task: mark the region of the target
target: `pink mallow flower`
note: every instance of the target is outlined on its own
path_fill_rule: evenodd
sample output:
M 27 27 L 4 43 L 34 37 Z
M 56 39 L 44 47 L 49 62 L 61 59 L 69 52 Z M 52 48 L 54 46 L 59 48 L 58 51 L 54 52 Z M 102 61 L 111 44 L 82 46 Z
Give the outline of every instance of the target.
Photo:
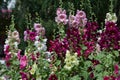
M 27 65 L 27 58 L 24 54 L 24 56 L 20 58 L 20 69 L 24 69 Z
M 119 73 L 119 68 L 118 64 L 115 64 L 114 67 L 114 73 L 117 74 Z
M 58 24 L 63 23 L 64 25 L 67 24 L 68 21 L 67 17 L 66 12 L 64 9 L 63 12 L 61 8 L 58 8 L 56 12 L 57 16 L 56 18 L 55 16 L 55 20 Z
M 28 37 L 30 33 L 30 30 L 26 30 L 25 32 L 24 30 L 24 41 L 30 40 L 29 39 L 29 37 Z
M 84 11 L 81 11 L 77 10 L 77 12 L 76 17 L 82 19 L 86 18 L 86 15 Z
M 62 12 L 62 8 L 58 8 L 56 12 L 56 15 L 65 14 L 66 14 L 66 11 L 64 9 Z
M 21 50 L 18 50 L 17 57 L 19 61 L 21 57 L 21 56 L 20 52 L 21 54 Z
M 35 31 L 38 31 L 42 26 L 42 25 L 38 23 L 34 23 L 34 27 Z

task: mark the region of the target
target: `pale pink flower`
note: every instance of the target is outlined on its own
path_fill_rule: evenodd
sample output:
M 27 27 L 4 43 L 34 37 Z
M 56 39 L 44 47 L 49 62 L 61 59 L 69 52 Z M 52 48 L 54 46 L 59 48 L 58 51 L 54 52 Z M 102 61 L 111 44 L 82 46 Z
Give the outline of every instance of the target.
M 6 13 L 8 11 L 5 9 L 1 9 L 2 14 L 3 13 Z
M 10 9 L 8 9 L 7 12 L 10 13 L 13 11 Z
M 87 17 L 86 16 L 86 15 L 84 11 L 81 11 L 77 10 L 76 18 L 77 17 L 82 19 Z
M 55 16 L 55 20 L 59 25 L 60 23 L 67 24 L 68 20 L 67 18 L 66 11 L 61 9 L 62 8 L 58 8 L 56 12 L 57 16 L 56 18 Z
M 56 12 L 56 15 L 65 14 L 66 14 L 66 11 L 64 10 L 61 9 L 63 8 L 58 8 Z
M 38 23 L 34 23 L 34 28 L 37 32 L 42 26 L 42 25 Z
M 73 20 L 72 25 L 72 27 L 78 27 L 79 23 L 77 20 Z
M 21 57 L 20 60 L 20 69 L 24 69 L 27 65 L 27 57 L 25 55 Z
M 13 33 L 12 31 L 12 37 L 16 39 L 17 38 L 19 38 L 19 34 L 18 31 L 14 31 Z
M 56 15 L 58 15 L 62 13 L 62 9 L 60 8 L 58 8 L 56 12 Z
M 55 19 L 55 21 L 59 24 L 60 23 L 67 24 L 68 20 L 67 19 L 67 15 L 65 14 L 59 14 Z
M 83 18 L 85 19 L 82 19 L 83 26 L 85 26 L 87 23 L 87 18 Z

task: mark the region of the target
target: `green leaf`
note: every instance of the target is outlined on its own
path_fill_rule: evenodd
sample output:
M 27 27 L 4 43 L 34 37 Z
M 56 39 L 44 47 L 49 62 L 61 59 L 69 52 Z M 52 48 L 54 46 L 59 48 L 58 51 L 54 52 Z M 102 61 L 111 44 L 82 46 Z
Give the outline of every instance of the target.
M 88 48 L 86 46 L 82 46 L 82 50 L 86 50 Z
M 72 77 L 71 76 L 70 80 L 80 80 L 82 79 L 78 76 L 80 75 L 77 75 Z
M 61 61 L 59 60 L 57 60 L 56 63 L 57 66 L 60 65 Z
M 103 66 L 99 64 L 95 66 L 95 70 L 101 72 L 103 71 Z
M 87 61 L 85 62 L 84 63 L 85 67 L 89 67 L 93 64 L 92 63 L 91 61 Z
M 117 51 L 113 51 L 113 52 L 117 58 L 119 56 L 119 52 Z
M 89 73 L 86 71 L 85 71 L 80 72 L 83 74 L 81 74 L 84 78 L 84 80 L 87 80 L 89 76 Z

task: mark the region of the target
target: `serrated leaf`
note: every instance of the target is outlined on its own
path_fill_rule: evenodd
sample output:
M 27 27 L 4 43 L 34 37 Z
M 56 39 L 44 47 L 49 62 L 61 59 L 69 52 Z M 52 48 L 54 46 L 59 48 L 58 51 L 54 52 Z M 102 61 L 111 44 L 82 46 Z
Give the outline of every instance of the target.
M 84 63 L 85 67 L 89 67 L 93 64 L 92 63 L 91 61 L 87 61 L 85 62 Z

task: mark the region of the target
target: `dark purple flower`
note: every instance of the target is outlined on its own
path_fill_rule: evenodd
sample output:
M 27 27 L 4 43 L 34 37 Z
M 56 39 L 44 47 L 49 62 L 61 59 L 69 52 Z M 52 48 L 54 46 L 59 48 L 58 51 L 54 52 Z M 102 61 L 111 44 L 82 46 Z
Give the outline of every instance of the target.
M 28 78 L 27 73 L 23 72 L 20 72 L 20 73 L 22 80 L 28 80 Z
M 36 56 L 33 54 L 31 54 L 31 58 L 34 62 L 36 60 Z
M 49 80 L 58 80 L 57 76 L 55 74 L 51 74 L 48 79 Z
M 105 29 L 100 35 L 100 40 L 98 42 L 102 50 L 103 49 L 108 50 L 108 51 L 112 49 L 118 50 L 119 48 L 120 50 L 119 40 L 120 42 L 120 33 L 119 35 L 120 32 L 118 28 L 115 23 L 111 22 L 107 22 L 105 28 Z
M 108 76 L 104 76 L 104 79 L 102 80 L 110 80 L 110 77 Z

